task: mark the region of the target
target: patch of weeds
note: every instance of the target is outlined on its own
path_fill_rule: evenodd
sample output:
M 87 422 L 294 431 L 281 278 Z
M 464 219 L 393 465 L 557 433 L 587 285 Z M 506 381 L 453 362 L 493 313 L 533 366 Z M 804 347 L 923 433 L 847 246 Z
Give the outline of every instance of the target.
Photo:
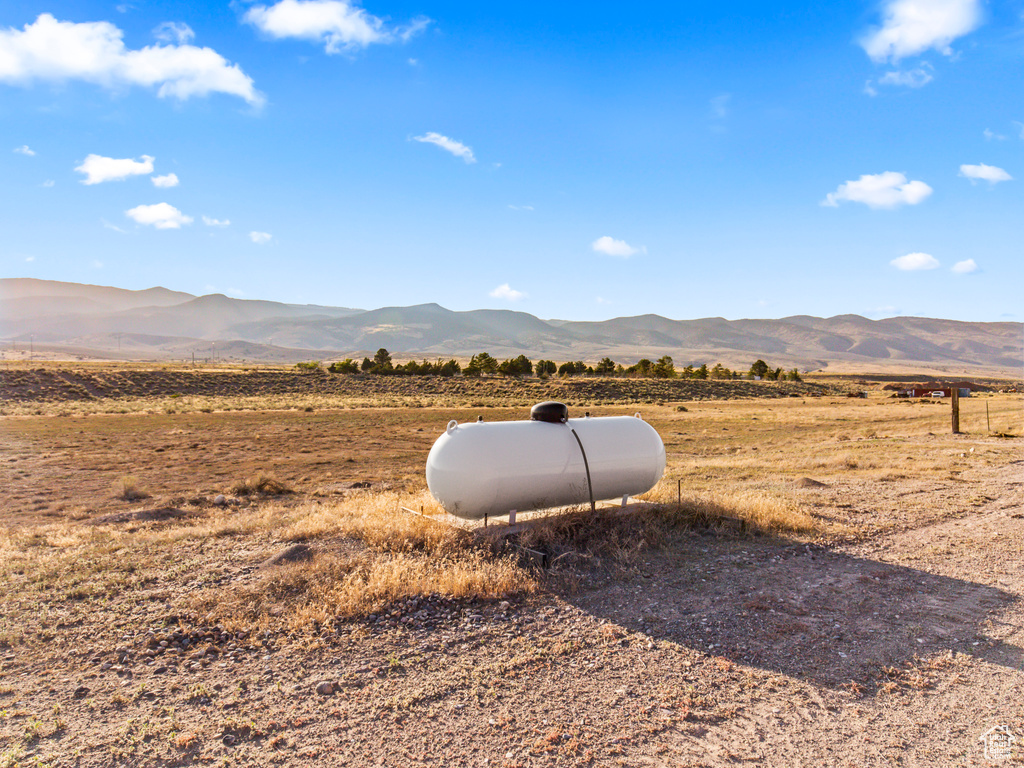
M 25 749 L 19 744 L 13 744 L 0 753 L 0 768 L 16 768 L 21 762 L 25 755 Z
M 132 475 L 126 475 L 118 480 L 115 484 L 115 493 L 118 498 L 129 501 L 139 500 L 149 498 L 149 494 L 141 489 L 138 478 Z
M 234 484 L 230 489 L 231 494 L 238 496 L 247 496 L 259 494 L 266 495 L 281 495 L 294 493 L 292 489 L 281 482 L 261 472 L 254 477 Z

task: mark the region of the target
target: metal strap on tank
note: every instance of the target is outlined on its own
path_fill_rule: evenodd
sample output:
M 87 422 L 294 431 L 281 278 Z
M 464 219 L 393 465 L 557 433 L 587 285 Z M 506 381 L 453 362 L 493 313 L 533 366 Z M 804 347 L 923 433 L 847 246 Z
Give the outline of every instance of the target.
M 584 462 L 588 484 L 588 488 L 591 508 L 592 512 L 596 511 L 596 507 L 593 493 L 591 477 L 587 457 L 581 441 L 574 428 L 569 427 L 578 444 L 582 454 Z

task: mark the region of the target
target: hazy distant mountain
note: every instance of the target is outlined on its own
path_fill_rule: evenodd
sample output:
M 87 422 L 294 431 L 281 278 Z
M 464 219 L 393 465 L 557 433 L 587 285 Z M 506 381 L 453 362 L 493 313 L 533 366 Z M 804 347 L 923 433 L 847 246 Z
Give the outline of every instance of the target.
M 937 319 L 900 317 L 874 321 L 854 314 L 825 318 L 798 316 L 779 319 L 723 319 L 672 320 L 654 314 L 595 322 L 545 321 L 527 313 L 503 310 L 452 311 L 435 304 L 367 310 L 234 299 L 218 294 L 196 297 L 159 288 L 141 291 L 26 279 L 0 279 L 0 339 L 61 345 L 61 349 L 108 355 L 117 347 L 123 356 L 187 358 L 192 353 L 251 359 L 280 360 L 361 356 L 384 346 L 398 358 L 472 355 L 483 350 L 501 357 L 525 354 L 533 358 L 596 360 L 606 356 L 627 364 L 639 358 L 672 355 L 677 365 L 719 362 L 744 369 L 759 356 L 774 365 L 815 369 L 846 363 L 857 366 L 907 364 L 931 367 L 988 369 L 1019 372 L 1022 365 L 1022 323 L 975 323 Z
M 30 333 L 43 342 L 66 342 L 78 338 L 109 334 L 137 334 L 211 340 L 239 337 L 228 330 L 236 325 L 271 319 L 284 320 L 298 317 L 331 318 L 361 312 L 355 309 L 235 299 L 217 293 L 200 297 L 159 288 L 137 291 L 23 278 L 19 279 L 0 279 L 0 338 L 16 338 Z
M 37 317 L 67 314 L 114 312 L 149 306 L 170 306 L 196 298 L 191 294 L 173 291 L 160 287 L 134 291 L 112 287 L 25 278 L 0 279 L 0 320 L 5 320 L 9 317 Z

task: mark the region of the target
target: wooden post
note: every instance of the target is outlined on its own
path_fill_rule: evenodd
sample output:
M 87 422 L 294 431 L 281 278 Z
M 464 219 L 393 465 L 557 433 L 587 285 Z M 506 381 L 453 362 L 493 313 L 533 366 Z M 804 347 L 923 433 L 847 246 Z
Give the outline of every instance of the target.
M 955 386 L 951 388 L 952 434 L 960 434 L 959 403 L 959 388 Z

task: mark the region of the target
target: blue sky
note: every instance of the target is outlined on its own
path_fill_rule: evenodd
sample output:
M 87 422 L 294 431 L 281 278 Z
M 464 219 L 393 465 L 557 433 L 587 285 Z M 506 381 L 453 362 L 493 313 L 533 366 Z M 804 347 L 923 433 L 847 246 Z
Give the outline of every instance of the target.
M 860 314 L 877 318 L 903 314 L 983 321 L 1024 320 L 1024 0 L 890 0 L 883 2 L 492 4 L 419 0 L 212 2 L 8 2 L 0 6 L 0 274 L 141 288 L 157 285 L 188 292 L 367 308 L 436 302 L 451 309 L 512 308 L 542 317 L 587 320 L 653 312 L 674 318 Z

